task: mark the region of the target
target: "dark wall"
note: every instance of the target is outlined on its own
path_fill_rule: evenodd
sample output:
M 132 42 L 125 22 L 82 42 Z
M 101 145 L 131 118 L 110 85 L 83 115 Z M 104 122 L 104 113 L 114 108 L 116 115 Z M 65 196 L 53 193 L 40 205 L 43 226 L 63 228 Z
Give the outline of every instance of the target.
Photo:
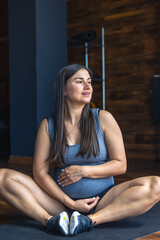
M 27 156 L 33 154 L 33 149 L 36 130 L 36 34 L 35 11 L 35 2 L 30 0 L 29 1 L 11 0 L 9 3 L 9 36 L 10 74 L 10 122 L 11 144 L 11 155 L 23 156 Z
M 66 0 L 55 0 L 57 1 L 50 0 L 44 1 L 46 0 L 37 0 L 36 3 L 36 60 L 37 94 L 37 127 L 40 122 L 44 117 L 53 112 L 54 103 L 54 96 L 53 92 L 55 80 L 56 80 L 57 74 L 60 69 L 67 64 L 67 21 Z
M 5 159 L 7 160 L 10 153 L 10 146 L 9 125 L 9 75 L 9 52 L 8 31 L 8 1 L 3 0 L 1 1 L 0 2 L 0 157 L 1 159 Z
M 160 49 L 159 45 L 160 41 L 160 0 L 153 1 L 139 0 L 110 1 L 102 0 L 97 1 L 91 0 L 87 1 L 87 7 L 85 0 L 76 1 L 72 0 L 67 0 L 68 14 L 68 22 L 67 29 L 69 38 L 75 35 L 90 29 L 97 31 L 97 42 L 101 42 L 101 28 L 104 27 L 105 35 L 106 84 L 106 109 L 114 115 L 118 122 L 122 130 L 124 138 L 127 155 L 130 163 L 137 160 L 137 164 L 141 164 L 141 160 L 148 161 L 155 161 L 158 157 L 158 123 L 152 123 L 151 117 L 150 100 L 150 89 L 151 79 L 153 74 L 160 74 Z M 96 73 L 101 74 L 101 50 L 97 48 L 93 49 L 89 49 L 89 67 Z M 71 63 L 75 62 L 84 64 L 84 49 L 74 48 L 68 48 L 68 62 Z M 101 83 L 94 83 L 94 102 L 96 106 L 102 108 L 102 102 Z
M 8 105 L 9 101 L 9 77 L 8 79 L 9 71 L 9 55 L 8 30 L 8 2 L 5 0 L 1 0 L 0 3 L 0 110 L 7 105 Z
M 53 110 L 54 100 L 53 88 L 57 73 L 66 63 L 67 59 L 66 36 L 66 4 L 65 0 L 56 1 L 48 0 L 9 0 L 9 31 L 10 71 L 10 117 L 11 121 L 10 125 L 11 141 L 11 155 L 22 156 L 33 156 L 35 138 L 38 126 L 42 119 L 51 114 Z

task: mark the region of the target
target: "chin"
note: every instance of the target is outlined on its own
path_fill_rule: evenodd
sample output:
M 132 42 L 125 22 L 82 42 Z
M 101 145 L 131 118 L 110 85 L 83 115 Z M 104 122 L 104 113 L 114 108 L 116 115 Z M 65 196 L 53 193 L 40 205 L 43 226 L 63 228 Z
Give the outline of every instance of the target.
M 90 103 L 91 101 L 91 99 L 89 98 L 87 99 L 83 99 L 82 102 L 86 103 Z
M 90 103 L 90 101 L 86 101 L 82 103 L 85 105 L 87 104 Z

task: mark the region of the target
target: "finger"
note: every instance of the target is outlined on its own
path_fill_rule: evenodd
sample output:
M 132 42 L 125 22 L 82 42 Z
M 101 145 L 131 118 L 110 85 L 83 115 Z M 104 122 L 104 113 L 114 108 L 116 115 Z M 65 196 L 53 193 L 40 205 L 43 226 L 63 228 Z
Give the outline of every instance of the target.
M 61 177 L 65 175 L 65 170 L 62 170 L 60 174 L 59 173 L 59 177 Z
M 67 179 L 66 179 L 62 181 L 58 181 L 59 185 L 66 186 L 73 183 L 71 180 Z
M 93 197 L 92 199 L 94 200 L 92 202 L 88 202 L 89 205 L 93 204 L 94 202 L 96 205 L 99 199 L 98 195 L 97 197 Z
M 68 178 L 69 174 L 67 174 L 65 170 L 59 174 L 58 179 L 60 180 L 64 180 L 62 179 Z
M 86 204 L 87 203 L 90 203 L 94 202 L 96 198 L 94 197 L 92 198 L 85 199 Z
M 97 196 L 94 202 L 96 203 L 94 204 L 97 204 L 100 198 L 101 197 Z
M 64 187 L 71 184 L 70 182 L 65 182 L 67 183 L 59 183 L 60 186 Z
M 68 174 L 64 174 L 63 176 L 59 177 L 58 178 L 59 181 L 61 182 L 67 180 L 71 180 L 71 176 Z
M 59 175 L 58 179 L 59 181 L 63 181 L 63 180 L 67 179 L 67 176 L 65 175 L 64 175 L 60 177 Z
M 90 210 L 96 206 L 99 199 L 97 197 L 94 202 L 89 205 L 88 205 L 90 209 Z

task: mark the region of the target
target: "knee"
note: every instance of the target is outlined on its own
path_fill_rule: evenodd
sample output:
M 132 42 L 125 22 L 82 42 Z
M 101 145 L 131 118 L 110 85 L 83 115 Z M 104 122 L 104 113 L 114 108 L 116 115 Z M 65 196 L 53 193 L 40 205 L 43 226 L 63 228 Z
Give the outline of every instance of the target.
M 12 172 L 12 170 L 8 169 L 0 169 L 0 194 L 1 192 L 4 188 L 6 188 L 8 180 L 7 182 L 7 180 L 11 178 Z
M 160 199 L 160 177 L 158 176 L 151 176 L 150 179 L 149 190 L 151 198 L 152 197 L 157 201 L 159 201 Z
M 3 182 L 7 171 L 7 170 L 8 169 L 0 169 L 0 187 Z
M 3 188 L 4 184 L 4 182 L 8 169 L 0 169 L 0 190 Z

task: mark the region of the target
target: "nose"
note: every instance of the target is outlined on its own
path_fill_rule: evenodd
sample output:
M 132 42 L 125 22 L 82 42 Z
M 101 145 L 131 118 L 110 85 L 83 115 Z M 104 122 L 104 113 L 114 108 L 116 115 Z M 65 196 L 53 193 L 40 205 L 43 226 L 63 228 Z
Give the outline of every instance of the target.
M 90 89 L 91 85 L 90 83 L 86 82 L 84 82 L 84 88 L 86 89 Z

